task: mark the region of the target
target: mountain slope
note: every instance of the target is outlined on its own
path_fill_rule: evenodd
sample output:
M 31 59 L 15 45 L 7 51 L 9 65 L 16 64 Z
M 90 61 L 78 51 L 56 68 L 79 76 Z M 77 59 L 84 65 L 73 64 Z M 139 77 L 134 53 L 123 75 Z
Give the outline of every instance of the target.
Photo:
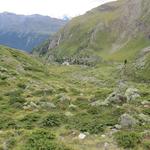
M 18 15 L 10 13 L 4 12 L 5 13 L 0 13 L 0 44 L 4 44 L 8 46 L 16 48 L 21 49 L 28 51 L 31 51 L 32 49 L 40 44 L 47 39 L 56 32 L 63 26 L 65 25 L 66 21 L 59 19 L 53 18 L 46 16 L 36 15 L 26 16 L 22 15 Z
M 54 150 L 80 150 L 84 149 L 89 150 L 95 150 L 106 149 L 107 146 L 112 150 L 123 150 L 127 148 L 139 150 L 148 150 L 149 148 L 149 108 L 150 89 L 149 85 L 150 79 L 148 75 L 146 79 L 141 74 L 145 73 L 141 64 L 139 70 L 132 71 L 129 64 L 124 70 L 124 65 L 117 63 L 114 64 L 102 63 L 94 67 L 76 66 L 52 65 L 40 62 L 32 56 L 24 52 L 2 46 L 0 46 L 0 149 L 23 150 L 51 149 Z M 139 57 L 142 63 L 142 57 L 147 55 L 148 49 L 143 50 Z M 135 72 L 137 76 L 133 76 Z
M 133 60 L 138 54 L 140 50 L 150 45 L 150 25 L 149 27 L 150 21 L 150 0 L 118 0 L 118 1 L 105 4 L 94 9 L 88 12 L 84 15 L 77 17 L 73 19 L 59 32 L 48 42 L 43 46 L 43 49 L 48 49 L 46 50 L 48 59 L 53 59 L 57 61 L 62 62 L 66 60 L 76 62 L 74 61 L 79 61 L 84 58 L 95 61 L 98 55 L 101 59 L 101 57 L 106 60 L 116 60 L 121 61 L 125 59 Z M 42 51 L 42 48 L 39 49 Z

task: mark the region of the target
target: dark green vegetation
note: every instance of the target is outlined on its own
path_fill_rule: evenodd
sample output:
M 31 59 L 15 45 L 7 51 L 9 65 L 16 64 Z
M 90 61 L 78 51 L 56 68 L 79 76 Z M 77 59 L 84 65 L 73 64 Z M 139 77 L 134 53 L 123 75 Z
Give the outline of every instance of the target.
M 93 67 L 72 65 L 70 66 L 46 64 L 25 53 L 6 47 L 0 46 L 0 149 L 23 150 L 72 150 L 98 150 L 103 147 L 107 141 L 111 150 L 120 150 L 126 148 L 141 150 L 149 149 L 149 113 L 150 88 L 148 83 L 149 79 L 149 73 L 143 75 L 143 72 L 148 71 L 149 65 L 149 54 L 144 55 L 146 59 L 146 63 L 142 67 L 136 68 L 132 66 L 137 65 L 137 61 L 134 65 L 129 61 L 125 69 L 123 69 L 123 63 L 108 63 L 104 62 Z M 140 96 L 134 100 L 127 102 L 125 101 L 121 103 L 116 100 L 116 102 L 108 98 L 112 92 L 119 88 L 120 99 L 123 99 L 123 93 L 124 89 L 123 82 L 125 85 L 125 90 L 132 87 L 138 88 Z M 137 121 L 133 127 L 119 129 L 115 126 L 120 124 L 120 116 L 126 113 L 132 115 Z M 84 133 L 86 137 L 83 141 L 79 137 L 80 133 Z M 141 59 L 143 55 L 142 55 L 137 59 Z
M 4 150 L 8 149 L 15 150 L 99 150 L 103 149 L 118 150 L 130 149 L 137 150 L 149 150 L 150 146 L 149 138 L 150 136 L 150 43 L 149 30 L 150 4 L 149 0 L 119 0 L 119 1 L 107 4 L 94 9 L 86 14 L 73 19 L 59 32 L 54 37 L 51 42 L 47 41 L 36 49 L 35 48 L 34 53 L 44 57 L 35 57 L 8 47 L 0 46 L 0 149 Z M 52 60 L 53 64 L 48 63 Z
M 73 19 L 59 32 L 48 42 L 47 42 L 41 47 L 37 50 L 41 54 L 43 54 L 43 51 L 39 51 L 43 48 L 44 52 L 44 56 L 46 51 L 47 52 L 46 56 L 49 61 L 56 60 L 54 61 L 61 62 L 68 61 L 74 64 L 91 64 L 99 62 L 103 60 L 123 61 L 125 59 L 131 60 L 137 58 L 141 50 L 150 45 L 150 25 L 149 27 L 150 21 L 150 14 L 149 7 L 150 9 L 150 4 L 149 0 L 119 0 L 116 2 L 112 2 L 98 7 L 86 13 L 85 15 L 79 16 Z
M 141 141 L 141 136 L 135 132 L 130 132 L 132 131 L 128 132 L 127 131 L 118 133 L 117 132 L 116 139 L 119 145 L 125 148 L 132 148 L 137 147 L 137 146 Z
M 36 47 L 42 43 L 44 41 L 49 38 L 55 33 L 63 26 L 66 24 L 66 21 L 59 19 L 53 18 L 46 16 L 36 15 L 26 16 L 22 15 L 18 15 L 10 13 L 4 12 L 5 13 L 0 13 L 0 44 L 6 45 L 15 48 L 25 50 L 29 52 L 35 47 Z

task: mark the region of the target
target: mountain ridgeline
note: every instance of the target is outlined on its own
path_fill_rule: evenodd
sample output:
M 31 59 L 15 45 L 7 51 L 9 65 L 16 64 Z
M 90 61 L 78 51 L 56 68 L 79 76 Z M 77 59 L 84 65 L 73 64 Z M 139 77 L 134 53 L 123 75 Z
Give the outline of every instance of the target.
M 74 63 L 85 64 L 98 62 L 102 60 L 110 60 L 121 61 L 126 59 L 133 60 L 140 54 L 143 49 L 150 46 L 150 8 L 150 0 L 119 0 L 117 1 L 108 3 L 100 6 L 92 10 L 81 16 L 79 16 L 71 20 L 67 25 L 54 35 L 52 39 L 46 42 L 40 47 L 33 51 L 41 55 L 45 55 L 49 61 L 55 61 L 60 62 L 69 61 L 70 63 Z
M 56 32 L 63 26 L 65 25 L 67 21 L 59 19 L 48 17 L 49 16 L 35 15 L 26 16 L 24 15 L 17 15 L 12 13 L 4 12 L 5 13 L 0 13 L 0 44 L 6 45 L 15 48 L 20 49 L 31 52 L 31 50 L 35 47 L 36 47 L 50 37 Z

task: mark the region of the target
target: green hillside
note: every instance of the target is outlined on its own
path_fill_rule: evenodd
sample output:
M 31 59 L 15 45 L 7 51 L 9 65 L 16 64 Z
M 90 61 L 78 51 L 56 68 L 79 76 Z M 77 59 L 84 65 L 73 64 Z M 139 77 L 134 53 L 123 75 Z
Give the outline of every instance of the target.
M 150 150 L 150 48 L 150 0 L 118 0 L 118 1 L 105 4 L 94 9 L 81 16 L 74 18 L 60 31 L 52 38 L 33 50 L 33 55 L 21 51 L 0 45 L 0 150 Z
M 108 147 L 112 150 L 122 150 L 128 148 L 139 150 L 149 150 L 149 116 L 150 90 L 149 83 L 150 79 L 148 75 L 150 73 L 145 74 L 145 70 L 148 71 L 149 67 L 149 60 L 144 65 L 133 71 L 133 65 L 129 63 L 125 69 L 123 63 L 102 63 L 93 67 L 70 65 L 71 66 L 57 65 L 53 65 L 47 64 L 38 60 L 32 56 L 20 51 L 6 47 L 0 45 L 0 149 L 4 150 L 8 149 L 13 150 L 88 150 L 98 150 Z M 140 55 L 137 61 L 138 62 L 142 61 L 144 57 L 149 59 L 148 49 L 145 49 Z M 122 123 L 120 120 L 122 117 Z
M 54 60 L 59 62 L 68 61 L 72 63 L 79 62 L 81 65 L 84 60 L 91 62 L 91 60 L 95 61 L 99 61 L 99 59 L 109 60 L 122 61 L 126 59 L 132 60 L 136 58 L 140 52 L 140 50 L 146 47 L 150 46 L 150 32 L 149 34 L 150 28 L 149 24 L 150 22 L 150 10 L 149 12 L 150 4 L 150 0 L 119 0 L 119 1 L 108 3 L 98 7 L 92 10 L 81 16 L 74 18 L 59 32 L 48 42 L 47 42 L 39 48 L 37 48 L 37 52 L 41 54 L 42 48 L 46 52 L 48 57 L 49 61 Z

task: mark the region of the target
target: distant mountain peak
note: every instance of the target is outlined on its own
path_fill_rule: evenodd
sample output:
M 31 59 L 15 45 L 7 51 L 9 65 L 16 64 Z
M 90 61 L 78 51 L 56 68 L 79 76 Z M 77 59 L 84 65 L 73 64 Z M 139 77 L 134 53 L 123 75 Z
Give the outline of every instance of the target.
M 2 12 L 4 13 L 0 13 L 0 44 L 6 45 L 14 48 L 21 49 L 25 50 L 30 51 L 35 47 L 37 46 L 47 39 L 60 29 L 62 27 L 66 24 L 67 21 L 65 20 L 60 19 L 52 18 L 48 16 L 43 16 L 38 14 L 28 15 L 18 15 L 14 13 L 6 12 Z

